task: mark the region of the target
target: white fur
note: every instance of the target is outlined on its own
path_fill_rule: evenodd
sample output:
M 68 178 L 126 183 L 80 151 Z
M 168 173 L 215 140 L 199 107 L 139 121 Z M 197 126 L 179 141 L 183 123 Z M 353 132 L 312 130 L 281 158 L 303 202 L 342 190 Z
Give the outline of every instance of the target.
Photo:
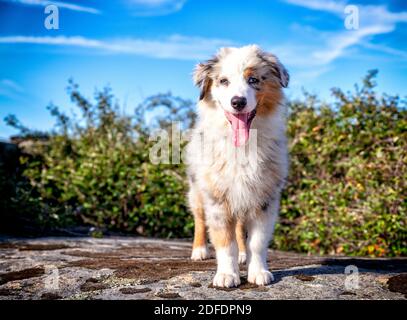
M 277 217 L 279 206 L 279 199 L 271 202 L 265 215 L 255 220 L 254 219 L 249 222 L 248 229 L 248 238 L 247 242 L 248 246 L 248 282 L 255 283 L 258 285 L 266 285 L 273 281 L 273 275 L 268 271 L 267 260 L 267 251 L 269 242 L 272 238 L 273 232 Z
M 218 109 L 204 111 L 205 105 L 202 101 L 199 105 L 201 112 L 201 117 L 193 133 L 187 150 L 188 164 L 196 176 L 195 188 L 199 190 L 207 190 L 205 175 L 209 172 L 217 172 L 217 169 L 225 164 L 223 173 L 215 174 L 213 183 L 218 186 L 220 191 L 227 191 L 232 209 L 235 214 L 256 207 L 263 199 L 261 193 L 257 194 L 248 190 L 247 185 L 256 188 L 261 187 L 264 178 L 262 167 L 268 165 L 269 157 L 273 156 L 274 160 L 278 164 L 281 176 L 286 176 L 288 169 L 284 118 L 284 111 L 282 107 L 274 113 L 272 117 L 266 118 L 255 117 L 252 124 L 249 139 L 246 145 L 238 148 L 232 144 L 232 131 L 229 127 L 229 122 L 225 128 L 226 119 L 222 111 Z M 269 155 L 272 150 L 273 155 Z M 201 133 L 203 131 L 203 139 Z
M 255 91 L 245 83 L 242 74 L 245 68 L 256 63 L 258 48 L 254 46 L 249 46 L 238 49 L 223 49 L 219 54 L 221 58 L 219 74 L 228 77 L 230 84 L 228 88 L 211 87 L 212 100 L 201 100 L 198 105 L 199 117 L 187 148 L 187 161 L 189 173 L 194 175 L 194 181 L 190 183 L 192 192 L 199 192 L 203 199 L 206 222 L 209 228 L 223 228 L 227 219 L 224 207 L 213 199 L 207 177 L 209 176 L 219 192 L 225 194 L 233 217 L 245 220 L 248 227 L 247 253 L 248 273 L 248 281 L 260 285 L 268 285 L 274 278 L 268 270 L 266 261 L 268 244 L 271 238 L 278 214 L 280 194 L 288 169 L 287 145 L 285 131 L 286 112 L 283 100 L 275 111 L 268 116 L 256 116 L 252 123 L 249 139 L 246 145 L 236 148 L 232 142 L 232 131 L 229 123 L 224 114 L 224 110 L 230 111 L 230 102 L 232 95 L 244 95 L 248 102 L 246 113 L 256 108 Z M 218 269 L 214 281 L 214 285 L 225 287 L 236 286 L 240 283 L 238 263 L 247 260 L 244 253 L 239 254 L 236 241 L 228 248 L 217 250 Z M 269 202 L 267 210 L 259 214 L 257 209 L 265 201 Z
M 216 254 L 218 266 L 216 274 L 213 281 L 213 286 L 224 287 L 234 287 L 240 285 L 240 280 L 238 263 L 237 258 L 237 243 L 233 243 L 230 247 L 227 247 L 217 250 Z
M 246 252 L 239 252 L 238 260 L 239 264 L 245 264 L 247 260 L 247 256 Z
M 250 47 L 245 47 L 240 49 L 234 48 L 230 48 L 223 54 L 225 55 L 220 68 L 219 77 L 228 79 L 229 82 L 229 86 L 212 86 L 211 90 L 214 97 L 216 97 L 216 102 L 225 110 L 231 112 L 235 111 L 231 106 L 231 100 L 233 96 L 244 97 L 247 99 L 247 105 L 241 112 L 247 113 L 253 111 L 255 108 L 257 103 L 255 95 L 255 90 L 249 85 L 244 77 L 244 71 L 252 56 L 252 52 L 250 51 Z
M 191 259 L 195 261 L 204 260 L 208 258 L 209 257 L 208 250 L 206 246 L 201 246 L 203 247 L 198 247 L 194 248 L 191 255 Z

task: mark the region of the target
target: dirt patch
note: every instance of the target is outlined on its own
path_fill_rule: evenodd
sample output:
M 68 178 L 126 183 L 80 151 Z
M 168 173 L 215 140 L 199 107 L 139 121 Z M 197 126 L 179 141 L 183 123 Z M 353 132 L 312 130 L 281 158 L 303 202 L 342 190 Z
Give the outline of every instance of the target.
M 89 258 L 76 261 L 71 261 L 65 266 L 70 267 L 82 267 L 90 269 L 100 269 L 104 268 L 113 269 L 115 276 L 121 278 L 136 279 L 143 284 L 149 284 L 161 280 L 165 280 L 176 276 L 194 271 L 212 271 L 216 270 L 216 260 L 212 259 L 201 261 L 190 261 L 188 248 L 179 250 L 182 259 L 170 259 L 164 257 L 169 256 L 173 258 L 178 255 L 174 254 L 172 249 L 168 249 L 164 250 L 155 246 L 148 246 L 146 245 L 141 248 L 122 248 L 109 252 L 95 252 L 78 250 L 63 252 L 63 254 L 79 257 Z M 314 264 L 321 261 L 321 258 L 304 257 L 299 263 L 298 255 L 287 253 L 276 253 L 271 256 L 269 265 L 271 269 L 276 269 L 287 268 L 301 265 Z M 161 258 L 153 261 L 144 259 L 144 257 L 150 256 L 156 258 Z M 241 271 L 247 271 L 246 267 L 242 266 Z M 241 288 L 243 291 L 245 287 L 242 282 Z M 143 258 L 140 258 L 141 251 L 143 251 Z M 247 287 L 252 285 L 246 284 Z
M 0 285 L 2 285 L 8 282 L 17 280 L 21 280 L 36 277 L 42 276 L 45 273 L 44 268 L 39 267 L 35 267 L 35 268 L 24 269 L 24 270 L 0 274 Z
M 92 291 L 101 290 L 109 288 L 109 287 L 107 284 L 103 283 L 98 279 L 92 278 L 88 278 L 84 284 L 82 284 L 80 288 L 82 292 L 87 292 Z
M 242 280 L 241 281 L 241 285 L 237 288 L 240 290 L 245 290 L 262 291 L 267 291 L 268 289 L 267 287 L 263 286 L 261 286 L 247 282 L 247 281 L 248 280 L 244 279 Z
M 181 298 L 181 297 L 178 293 L 172 292 L 165 292 L 161 293 L 157 293 L 156 296 L 162 298 L 168 299 L 172 299 Z
M 111 239 L 71 238 L 20 239 L 22 240 L 2 238 L 0 242 L 0 285 L 0 300 L 11 299 L 26 299 L 62 300 L 67 298 L 82 299 L 121 299 L 125 298 L 162 299 L 195 299 L 198 292 L 201 299 L 211 299 L 215 296 L 224 299 L 240 299 L 245 297 L 249 299 L 284 299 L 294 297 L 309 299 L 405 299 L 406 270 L 407 266 L 407 258 L 375 259 L 358 257 L 316 256 L 269 250 L 268 264 L 275 274 L 276 280 L 271 286 L 258 286 L 247 282 L 247 266 L 241 266 L 241 285 L 236 288 L 214 288 L 211 284 L 216 268 L 216 259 L 195 262 L 190 260 L 191 245 L 187 242 L 115 237 Z M 358 266 L 364 281 L 360 281 L 360 289 L 356 291 L 337 287 L 345 280 L 344 268 L 352 264 Z M 59 290 L 48 290 L 43 286 L 46 275 L 45 266 L 56 262 L 62 278 Z M 311 280 L 310 284 L 318 282 L 323 294 L 311 286 L 306 285 L 298 292 L 299 283 L 307 284 Z M 214 252 L 210 246 L 212 258 Z
M 156 245 L 143 244 L 136 247 L 124 247 L 116 249 L 106 252 L 99 252 L 87 251 L 79 250 L 67 251 L 62 252 L 62 254 L 78 257 L 99 258 L 106 258 L 125 257 L 128 259 L 135 258 L 139 259 L 156 258 L 160 259 L 165 258 L 183 258 L 188 259 L 190 256 L 190 248 L 185 248 L 175 249 L 173 248 L 159 247 Z
M 146 285 L 154 283 L 158 281 L 159 280 L 149 279 L 138 279 L 137 281 L 139 285 Z
M 169 248 L 165 246 L 157 246 L 157 244 L 142 244 L 136 247 L 125 247 L 117 249 L 115 252 L 119 253 L 124 256 L 128 257 L 139 258 L 139 259 L 144 258 L 184 258 L 189 259 L 191 249 L 187 247 L 183 248 Z
M 12 289 L 0 289 L 0 296 L 11 296 L 16 295 L 20 292 Z
M 5 243 L 0 243 L 0 249 L 17 249 L 23 245 L 21 244 L 20 244 L 9 242 L 3 242 Z
M 126 257 L 126 259 L 146 259 L 151 258 L 168 260 L 166 258 L 175 259 L 185 259 L 185 261 L 190 261 L 191 247 L 177 247 L 175 246 L 170 248 L 164 245 L 150 244 L 139 244 L 135 247 L 123 247 L 107 252 L 95 252 L 79 251 L 81 250 L 64 252 L 64 254 L 75 256 L 80 256 L 92 258 L 119 257 Z M 272 251 L 269 255 L 268 259 L 270 268 L 275 269 L 289 268 L 299 266 L 303 266 L 313 264 L 319 264 L 326 259 L 322 257 L 302 255 L 295 253 L 288 252 Z M 211 245 L 209 248 L 210 256 L 214 257 L 214 251 Z M 242 270 L 246 270 L 243 266 Z
M 241 277 L 240 280 L 241 280 L 241 284 L 237 287 L 230 288 L 218 287 L 213 286 L 213 284 L 211 284 L 207 287 L 214 289 L 224 291 L 244 290 L 250 290 L 257 291 L 261 292 L 268 291 L 268 288 L 264 286 L 259 286 L 255 284 L 249 283 L 246 278 Z
M 95 270 L 107 268 L 110 269 L 118 269 L 125 266 L 130 266 L 135 263 L 135 261 L 131 261 L 123 260 L 119 258 L 114 258 L 104 255 L 106 256 L 101 257 L 101 259 L 83 259 L 81 260 L 68 262 L 65 266 L 66 267 L 81 267 L 89 269 L 93 269 Z
M 216 262 L 212 260 L 193 262 L 187 260 L 183 261 L 177 260 L 163 260 L 158 262 L 144 261 L 145 262 L 137 261 L 132 261 L 129 265 L 120 267 L 115 273 L 116 276 L 122 278 L 138 279 L 151 280 L 155 281 L 168 279 L 176 276 L 194 271 L 204 271 L 215 270 L 216 266 Z
M 202 284 L 198 282 L 189 283 L 191 284 L 189 285 L 196 288 L 201 287 L 202 287 Z
M 33 244 L 29 245 L 25 245 L 19 248 L 17 248 L 21 251 L 44 251 L 57 250 L 70 248 L 70 246 L 63 244 Z
M 123 294 L 131 294 L 146 293 L 152 291 L 152 289 L 151 289 L 147 287 L 143 288 L 121 288 L 119 291 Z
M 40 298 L 43 300 L 57 300 L 62 299 L 62 295 L 61 297 L 59 294 L 48 292 L 44 293 L 43 293 Z
M 17 249 L 20 251 L 40 251 L 57 250 L 71 248 L 71 247 L 65 244 L 57 244 L 59 243 L 53 244 L 29 244 L 19 243 L 21 244 L 15 243 L 0 243 L 0 249 Z
M 396 292 L 404 294 L 407 299 L 407 274 L 400 274 L 389 278 L 389 279 L 387 283 L 388 287 L 391 292 Z
M 187 260 L 163 260 L 155 261 L 131 260 L 108 257 L 104 259 L 87 259 L 69 262 L 66 266 L 73 267 L 82 267 L 90 269 L 100 269 L 105 268 L 114 269 L 115 276 L 122 278 L 142 280 L 144 284 L 167 279 L 193 271 L 204 271 L 215 270 L 216 266 L 215 260 L 210 260 L 195 262 Z
M 122 254 L 114 251 L 110 252 L 97 252 L 87 251 L 77 250 L 74 250 L 70 251 L 65 251 L 61 252 L 62 254 L 76 257 L 95 258 L 105 258 L 103 259 L 110 258 L 115 258 L 120 257 L 125 255 Z
M 299 275 L 295 275 L 295 278 L 302 281 L 307 282 L 315 280 L 315 277 L 309 275 L 301 274 L 297 274 Z
M 296 253 L 289 252 L 275 251 L 274 250 L 268 254 L 268 264 L 271 270 L 277 270 L 290 268 L 295 267 L 311 265 L 316 264 L 321 264 L 325 258 L 317 256 L 309 256 Z

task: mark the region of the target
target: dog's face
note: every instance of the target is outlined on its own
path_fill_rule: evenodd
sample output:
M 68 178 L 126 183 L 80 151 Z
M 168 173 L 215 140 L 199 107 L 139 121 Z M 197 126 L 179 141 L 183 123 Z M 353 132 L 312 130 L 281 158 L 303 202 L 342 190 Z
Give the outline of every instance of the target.
M 200 100 L 212 101 L 211 106 L 223 109 L 224 113 L 230 124 L 234 134 L 234 140 L 235 146 L 239 146 L 248 141 L 250 125 L 256 114 L 264 115 L 268 112 L 272 112 L 273 107 L 281 101 L 281 87 L 287 87 L 289 78 L 285 68 L 274 55 L 262 51 L 259 47 L 253 45 L 240 48 L 222 48 L 214 58 L 198 65 L 194 74 L 195 83 L 201 89 Z

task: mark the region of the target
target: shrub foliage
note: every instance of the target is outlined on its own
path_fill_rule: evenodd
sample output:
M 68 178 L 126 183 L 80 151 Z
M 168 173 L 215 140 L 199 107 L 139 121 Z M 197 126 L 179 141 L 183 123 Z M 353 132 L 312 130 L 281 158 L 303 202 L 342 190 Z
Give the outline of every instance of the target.
M 319 103 L 315 96 L 307 95 L 306 102 L 292 102 L 289 120 L 288 133 L 291 138 L 290 150 L 291 166 L 289 181 L 283 197 L 281 219 L 276 237 L 276 244 L 278 248 L 325 254 L 353 254 L 379 256 L 406 255 L 407 251 L 406 207 L 407 155 L 407 112 L 405 102 L 396 97 L 388 96 L 379 97 L 374 90 L 376 71 L 371 71 L 364 80 L 361 88 L 355 87 L 355 92 L 346 94 L 339 89 L 331 90 L 336 102 L 331 106 Z
M 49 106 L 50 113 L 56 117 L 55 131 L 48 133 L 33 132 L 21 125 L 13 115 L 6 118 L 8 124 L 20 129 L 22 139 L 30 142 L 21 158 L 22 168 L 19 174 L 3 175 L 0 188 L 9 190 L 0 203 L 2 212 L 6 212 L 6 222 L 24 221 L 38 227 L 51 228 L 82 224 L 150 236 L 173 237 L 191 237 L 193 222 L 186 206 L 185 194 L 187 189 L 184 164 L 152 164 L 149 158 L 150 149 L 155 142 L 149 139 L 154 129 L 161 128 L 171 132 L 171 121 L 180 121 L 182 130 L 191 127 L 195 120 L 191 102 L 165 93 L 151 97 L 137 107 L 134 116 L 124 115 L 109 89 L 98 91 L 93 102 L 81 95 L 78 86 L 71 81 L 67 91 L 80 114 L 69 118 L 55 106 Z M 330 105 L 320 102 L 315 95 L 305 94 L 305 100 L 289 102 L 288 132 L 290 139 L 291 167 L 287 188 L 284 192 L 281 207 L 281 218 L 276 231 L 274 246 L 280 249 L 314 253 L 383 256 L 401 256 L 407 254 L 406 202 L 407 116 L 405 101 L 396 96 L 379 96 L 374 89 L 376 72 L 371 70 L 365 78 L 361 87 L 355 86 L 354 92 L 343 93 L 339 88 L 331 90 L 335 101 Z

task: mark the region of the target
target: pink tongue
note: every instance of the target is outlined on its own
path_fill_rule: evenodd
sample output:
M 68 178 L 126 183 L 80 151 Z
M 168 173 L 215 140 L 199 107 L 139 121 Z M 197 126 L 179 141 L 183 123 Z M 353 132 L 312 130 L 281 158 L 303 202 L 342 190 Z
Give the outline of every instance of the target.
M 225 112 L 226 116 L 231 123 L 233 132 L 233 137 L 232 137 L 235 148 L 245 144 L 247 141 L 249 137 L 249 132 L 250 126 L 248 122 L 249 113 L 243 113 L 235 114 L 227 112 Z

